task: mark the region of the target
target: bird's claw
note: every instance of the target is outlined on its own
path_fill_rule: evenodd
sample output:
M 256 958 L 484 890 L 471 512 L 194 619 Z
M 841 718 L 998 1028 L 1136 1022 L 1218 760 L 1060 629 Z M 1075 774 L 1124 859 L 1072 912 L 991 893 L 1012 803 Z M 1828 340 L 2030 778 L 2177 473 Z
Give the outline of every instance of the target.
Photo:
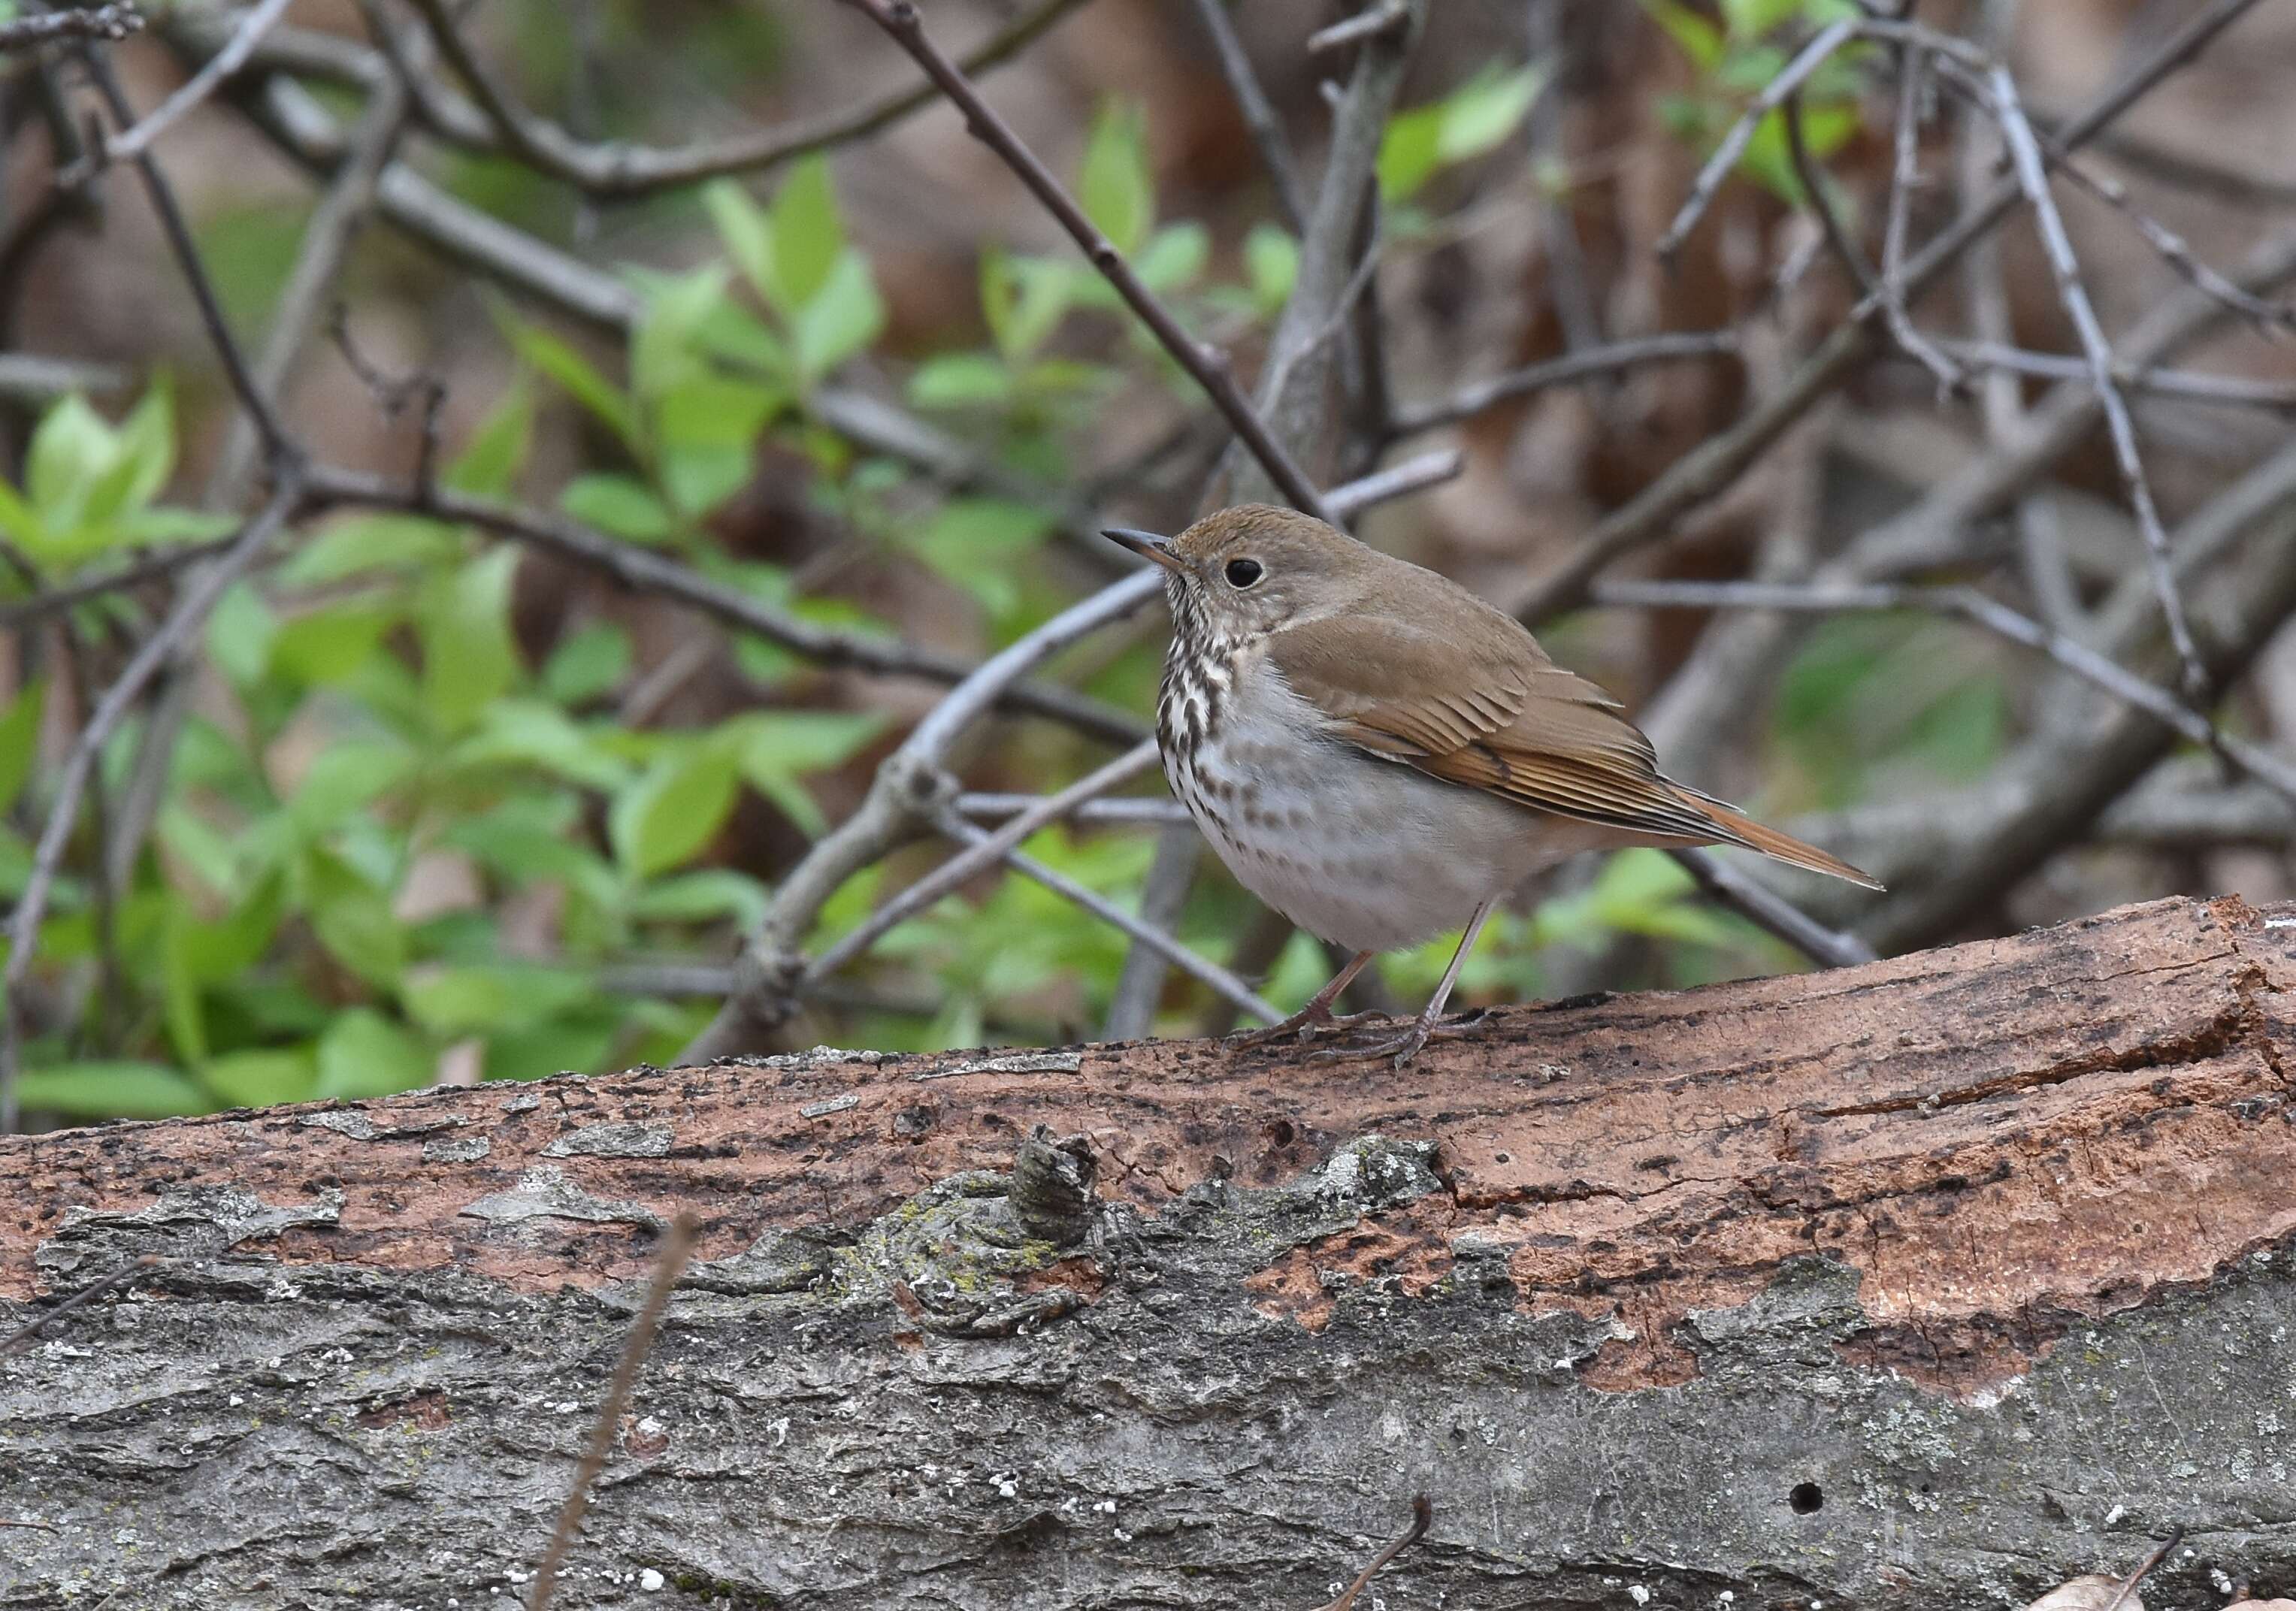
M 1466 1039 L 1480 1025 L 1486 1013 L 1479 1009 L 1453 1022 L 1434 1022 L 1419 1018 L 1400 1033 L 1366 1041 L 1348 1043 L 1312 1052 L 1304 1060 L 1312 1063 L 1335 1063 L 1385 1058 L 1398 1070 L 1406 1066 L 1428 1043 Z
M 1280 1043 L 1288 1041 L 1304 1043 L 1321 1030 L 1349 1029 L 1381 1016 L 1375 1013 L 1334 1014 L 1327 1008 L 1319 1012 L 1304 1009 L 1278 1023 L 1229 1037 L 1226 1043 L 1235 1050 L 1245 1050 Z

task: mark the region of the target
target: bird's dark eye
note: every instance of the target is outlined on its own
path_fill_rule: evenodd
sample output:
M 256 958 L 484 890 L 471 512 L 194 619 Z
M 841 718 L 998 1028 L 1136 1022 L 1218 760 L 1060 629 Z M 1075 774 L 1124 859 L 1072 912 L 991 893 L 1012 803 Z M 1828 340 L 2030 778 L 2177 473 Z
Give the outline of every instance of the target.
M 1236 559 L 1229 561 L 1225 568 L 1225 577 L 1231 585 L 1238 589 L 1249 588 L 1259 580 L 1263 573 L 1262 568 L 1257 561 L 1248 559 Z

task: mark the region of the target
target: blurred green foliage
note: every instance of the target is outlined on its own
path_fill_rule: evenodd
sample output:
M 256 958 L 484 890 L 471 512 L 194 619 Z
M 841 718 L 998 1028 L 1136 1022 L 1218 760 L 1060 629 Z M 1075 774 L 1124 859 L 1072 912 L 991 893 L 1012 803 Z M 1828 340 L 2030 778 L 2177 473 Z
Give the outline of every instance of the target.
M 643 668 L 625 624 L 568 613 L 537 646 L 512 617 L 522 551 L 455 524 L 406 513 L 332 516 L 223 597 L 203 645 L 226 699 L 201 693 L 174 745 L 152 838 L 107 909 L 90 874 L 97 846 L 84 823 L 39 937 L 38 977 L 66 1020 L 28 1047 L 26 1108 L 70 1118 L 152 1116 L 283 1100 L 370 1095 L 430 1084 L 452 1059 L 510 1080 L 670 1059 L 717 1003 L 603 988 L 619 962 L 725 961 L 765 908 L 776 867 L 745 864 L 729 827 L 747 800 L 806 838 L 828 830 L 821 783 L 891 739 L 887 713 L 823 707 L 811 669 L 770 642 L 734 636 L 757 704 L 700 728 L 634 725 L 620 706 Z M 888 314 L 869 258 L 847 233 L 825 160 L 791 168 L 763 200 L 729 181 L 700 197 L 718 249 L 686 272 L 631 272 L 645 313 L 626 351 L 607 361 L 504 305 L 496 324 L 519 370 L 442 470 L 448 485 L 491 499 L 531 495 L 529 460 L 545 410 L 578 410 L 596 454 L 554 494 L 566 514 L 813 621 L 890 632 L 853 600 L 816 593 L 787 568 L 729 552 L 710 522 L 752 480 L 762 448 L 801 457 L 812 504 L 866 547 L 872 563 L 934 575 L 971 596 L 995 641 L 1025 631 L 1074 595 L 1046 555 L 1054 514 L 1022 498 L 952 495 L 830 430 L 810 401 L 845 365 L 882 351 Z M 980 258 L 980 344 L 901 359 L 907 401 L 1010 469 L 1050 487 L 1072 479 L 1100 412 L 1132 387 L 1185 383 L 1082 260 L 989 248 Z M 1017 876 L 945 901 L 889 934 L 854 977 L 883 998 L 838 1006 L 837 1034 L 860 1044 L 911 1048 L 1086 1034 L 1104 1011 L 1127 947 L 1121 936 Z M 19 485 L 0 487 L 0 527 L 33 574 L 0 576 L 7 598 L 107 568 L 129 552 L 220 536 L 233 523 L 167 501 L 177 446 L 173 391 L 163 374 L 114 422 L 72 397 L 40 421 Z M 1912 714 L 1898 695 L 1919 630 L 1855 622 L 1822 637 L 1787 682 L 1779 725 L 1816 799 L 1837 799 L 1879 755 L 1914 747 L 1949 769 L 1973 765 L 2000 736 L 1999 697 L 1942 684 Z M 1160 217 L 1142 107 L 1112 101 L 1096 113 L 1078 176 L 1083 204 L 1185 320 L 1232 332 L 1271 321 L 1291 290 L 1297 243 L 1270 223 L 1252 227 L 1220 272 L 1204 225 Z M 1583 890 L 1500 921 L 1466 970 L 1466 993 L 1538 994 L 1541 949 L 1643 937 L 1669 982 L 1792 963 L 1770 941 L 1690 900 L 1686 878 L 1661 856 L 1617 856 Z M 1379 168 L 1390 200 L 1411 207 L 1434 176 L 1510 137 L 1539 89 L 1538 69 L 1489 72 L 1395 120 Z M 46 794 L 37 765 L 60 677 L 53 634 L 20 638 L 20 691 L 0 713 L 0 895 L 21 894 Z M 1152 839 L 1138 831 L 1046 832 L 1029 852 L 1119 902 L 1135 898 Z M 1226 957 L 1257 909 L 1229 883 L 1202 879 L 1180 925 L 1188 943 Z M 152 624 L 133 596 L 108 595 L 73 610 L 73 635 L 92 649 L 133 642 Z M 1144 709 L 1161 647 L 1144 641 L 1095 665 L 1087 687 Z M 912 862 L 855 877 L 823 912 L 824 939 L 851 928 Z M 1268 991 L 1289 1006 L 1322 981 L 1324 960 L 1304 936 L 1284 952 Z M 127 795 L 145 734 L 139 720 L 117 735 L 100 769 L 108 798 Z M 1044 736 L 1026 758 L 1047 788 L 1092 760 L 1081 744 Z M 1389 962 L 1406 994 L 1431 987 L 1448 956 L 1447 938 Z M 1735 23 L 1715 61 L 1757 47 Z
M 1699 77 L 1695 93 L 1666 98 L 1659 110 L 1672 131 L 1704 150 L 1718 144 L 1726 130 L 1789 63 L 1800 35 L 1858 14 L 1854 0 L 1719 0 L 1719 24 L 1677 0 L 1640 0 L 1643 7 L 1690 60 Z M 1804 141 L 1813 158 L 1821 161 L 1846 144 L 1860 126 L 1856 66 L 1862 48 L 1855 44 L 1836 52 L 1810 76 L 1800 92 Z M 1792 163 L 1783 112 L 1772 111 L 1760 120 L 1737 167 L 1788 203 L 1802 202 L 1802 187 Z M 1793 45 L 1777 43 L 1782 35 L 1793 37 Z

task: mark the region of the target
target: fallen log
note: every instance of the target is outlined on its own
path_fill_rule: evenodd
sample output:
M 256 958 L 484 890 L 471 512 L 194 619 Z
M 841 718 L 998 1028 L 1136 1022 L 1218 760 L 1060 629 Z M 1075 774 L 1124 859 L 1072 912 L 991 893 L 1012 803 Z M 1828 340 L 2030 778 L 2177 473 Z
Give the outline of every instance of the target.
M 2296 1590 L 2296 913 L 2226 900 L 2155 902 L 2050 929 L 1822 974 L 1501 1011 L 1400 1074 L 1191 1042 L 914 1056 L 840 1051 L 0 1139 L 0 1337 L 144 1255 L 158 1260 L 0 1361 L 0 1602 L 13 1607 L 475 1607 L 523 1598 L 671 1215 L 695 1215 L 700 1243 L 636 1388 L 554 1604 L 799 1607 L 1315 1607 L 1332 1598 L 1427 1492 L 1434 1525 L 1365 1592 L 1392 1607 L 2013 1607 L 2077 1573 L 2126 1570 L 2172 1525 L 2187 1538 L 2143 1588 L 2152 1607 L 2221 1606 L 2218 1573 L 2266 1598 Z

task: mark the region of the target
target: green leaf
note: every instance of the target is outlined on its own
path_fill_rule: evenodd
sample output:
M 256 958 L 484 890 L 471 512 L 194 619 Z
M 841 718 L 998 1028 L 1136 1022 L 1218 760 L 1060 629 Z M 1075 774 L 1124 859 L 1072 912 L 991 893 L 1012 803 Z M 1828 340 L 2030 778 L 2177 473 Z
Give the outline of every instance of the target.
M 684 275 L 649 277 L 644 312 L 631 341 L 629 361 L 632 388 L 637 397 L 648 404 L 657 403 L 674 388 L 707 374 L 707 365 L 698 348 L 697 332 L 716 308 L 726 302 L 726 274 L 722 266 L 709 265 Z
M 571 633 L 555 647 L 543 670 L 541 683 L 548 697 L 562 705 L 580 704 L 613 690 L 628 674 L 632 662 L 631 639 L 623 628 L 610 623 L 594 623 Z
M 1155 232 L 1134 262 L 1136 274 L 1149 289 L 1162 295 L 1181 290 L 1200 279 L 1210 259 L 1210 234 L 1202 224 L 1192 220 L 1168 225 Z
M 56 403 L 37 426 L 28 451 L 24 486 L 30 501 L 50 527 L 63 529 L 78 527 L 87 495 L 97 478 L 112 464 L 119 450 L 114 431 L 85 400 L 75 393 Z
M 0 716 L 0 814 L 12 808 L 29 776 L 36 756 L 47 683 L 43 678 L 28 683 L 8 705 L 5 716 Z
M 1640 0 L 1643 7 L 1702 73 L 1711 73 L 1721 60 L 1726 43 L 1720 29 L 1677 0 Z
M 757 438 L 767 419 L 786 400 L 779 389 L 713 376 L 701 376 L 683 384 L 662 399 L 660 418 L 662 449 L 661 478 L 665 490 L 678 511 L 698 519 L 748 483 L 753 469 Z
M 1136 104 L 1112 98 L 1103 103 L 1089 134 L 1079 180 L 1079 200 L 1087 217 L 1119 251 L 1128 257 L 1144 242 L 1154 222 L 1155 203 L 1152 180 L 1146 158 L 1144 110 Z
M 521 665 L 508 616 L 510 588 L 521 556 L 517 548 L 506 544 L 484 552 L 430 589 L 418 619 L 423 651 L 422 688 L 424 702 L 442 728 L 451 733 L 469 728 L 487 706 L 511 688 Z
M 133 509 L 121 512 L 111 524 L 111 545 L 138 545 L 152 546 L 213 540 L 239 529 L 240 520 L 227 514 L 168 507 Z
M 339 740 L 322 749 L 313 760 L 287 802 L 288 815 L 307 833 L 315 836 L 326 832 L 406 778 L 415 769 L 415 754 L 396 741 Z
M 763 920 L 768 899 L 767 887 L 751 877 L 729 869 L 705 869 L 661 879 L 647 885 L 628 901 L 627 915 L 638 920 L 695 923 L 730 919 L 744 931 Z
M 576 478 L 562 492 L 560 502 L 563 512 L 618 538 L 652 544 L 668 536 L 676 526 L 674 517 L 649 488 L 631 477 L 609 474 L 590 474 Z
M 1000 353 L 1010 364 L 1019 364 L 1032 356 L 1052 333 L 1074 302 L 1078 276 L 1068 263 L 1033 257 L 1017 257 L 993 248 L 982 256 L 981 292 L 984 318 Z
M 422 1088 L 432 1083 L 437 1060 L 415 1034 L 372 1009 L 360 1007 L 336 1014 L 319 1041 L 316 1052 L 317 1082 L 311 1094 L 316 1099 L 363 1099 Z
M 1011 368 L 993 356 L 980 353 L 955 353 L 937 356 L 921 365 L 911 379 L 906 391 L 911 405 L 922 408 L 956 408 L 1002 404 L 1009 400 L 1013 387 Z
M 450 561 L 461 555 L 464 542 L 454 527 L 430 519 L 399 514 L 361 514 L 338 519 L 289 557 L 277 572 L 282 583 L 295 588 L 316 587 L 376 571 L 398 571 L 426 568 Z
M 196 969 L 197 928 L 180 902 L 171 904 L 168 913 L 161 957 L 162 986 L 168 1030 L 177 1055 L 194 1063 L 203 1061 L 210 1052 L 199 978 Z
M 1051 513 L 1027 504 L 988 497 L 950 499 L 924 527 L 908 540 L 911 547 L 926 564 L 976 597 L 995 615 L 1006 614 L 1019 602 L 1024 558 L 1037 551 L 1056 525 Z
M 514 349 L 534 367 L 558 382 L 580 405 L 614 431 L 633 455 L 644 456 L 644 433 L 636 407 L 626 392 L 610 383 L 585 359 L 563 341 L 532 324 L 513 319 L 506 322 L 506 331 Z
M 1508 138 L 1528 112 L 1546 79 L 1547 69 L 1535 62 L 1511 72 L 1488 68 L 1441 101 L 1399 114 L 1391 119 L 1383 139 L 1377 166 L 1382 197 L 1391 202 L 1409 198 L 1440 168 L 1486 153 Z
M 17 1092 L 23 1108 L 84 1119 L 121 1118 L 153 1120 L 211 1113 L 221 1105 L 205 1089 L 176 1069 L 158 1063 L 121 1060 L 85 1062 L 23 1070 L 17 1079 Z
M 581 973 L 530 965 L 487 964 L 464 967 L 435 967 L 414 970 L 406 981 L 402 994 L 409 1013 L 423 1026 L 440 1037 L 453 1038 L 521 1028 L 542 1022 L 594 995 L 594 984 Z
M 810 384 L 870 345 L 884 327 L 886 312 L 865 258 L 857 249 L 848 249 L 837 260 L 819 290 L 797 311 L 791 320 L 794 356 L 800 376 Z
M 1273 224 L 1256 224 L 1244 239 L 1243 256 L 1249 284 L 1254 301 L 1263 313 L 1275 314 L 1289 300 L 1296 281 L 1299 261 L 1299 242 L 1292 234 Z
M 309 920 L 324 948 L 352 973 L 381 989 L 396 986 L 407 961 L 406 932 L 390 910 L 390 898 L 343 858 L 327 851 L 314 851 L 305 862 Z
M 718 179 L 704 187 L 701 199 L 731 258 L 761 300 L 773 307 L 778 304 L 772 225 L 767 216 L 740 184 L 730 179 Z
M 504 699 L 483 708 L 478 731 L 447 752 L 447 766 L 459 770 L 511 765 L 533 767 L 580 785 L 603 789 L 619 789 L 630 774 L 627 765 L 595 743 L 571 718 L 554 706 L 535 699 Z
M 198 1070 L 201 1083 L 228 1107 L 251 1108 L 309 1100 L 318 1079 L 315 1051 L 308 1046 L 290 1049 L 243 1051 L 209 1059 Z
M 1718 0 L 1727 32 L 1733 39 L 1748 40 L 1759 37 L 1802 12 L 1806 0 Z
M 785 316 L 810 303 L 823 290 L 847 249 L 826 159 L 816 152 L 795 165 L 774 200 L 771 216 L 771 265 L 778 295 L 776 305 Z
M 273 635 L 267 668 L 304 686 L 325 686 L 342 683 L 356 675 L 379 653 L 382 635 L 400 622 L 405 609 L 396 599 L 369 593 L 307 612 L 278 625 Z
M 800 782 L 803 776 L 842 765 L 882 732 L 887 718 L 878 712 L 774 711 L 751 714 L 730 727 L 738 746 L 741 773 L 805 831 L 816 836 L 828 826 L 819 806 Z
M 164 380 L 156 380 L 122 423 L 113 440 L 113 457 L 91 485 L 82 519 L 90 525 L 111 525 L 125 515 L 149 503 L 164 487 L 174 467 L 176 438 L 172 389 Z
M 460 453 L 446 468 L 440 478 L 445 486 L 480 496 L 499 499 L 509 497 L 530 446 L 534 416 L 533 390 L 523 372 L 513 378 L 498 402 Z
M 271 648 L 279 629 L 276 618 L 250 582 L 241 581 L 224 592 L 210 617 L 207 633 L 209 652 L 216 665 L 242 690 L 251 688 L 263 678 L 269 666 Z
M 735 758 L 724 746 L 701 742 L 664 757 L 617 795 L 609 811 L 608 833 L 618 862 L 636 877 L 650 877 L 683 863 L 701 851 L 718 833 L 734 806 L 737 790 Z
M 508 1030 L 489 1038 L 485 1055 L 485 1073 L 488 1079 L 524 1080 L 545 1078 L 564 1072 L 590 1073 L 603 1068 L 617 1037 L 619 1013 L 608 1006 L 592 1005 L 565 1017 Z

